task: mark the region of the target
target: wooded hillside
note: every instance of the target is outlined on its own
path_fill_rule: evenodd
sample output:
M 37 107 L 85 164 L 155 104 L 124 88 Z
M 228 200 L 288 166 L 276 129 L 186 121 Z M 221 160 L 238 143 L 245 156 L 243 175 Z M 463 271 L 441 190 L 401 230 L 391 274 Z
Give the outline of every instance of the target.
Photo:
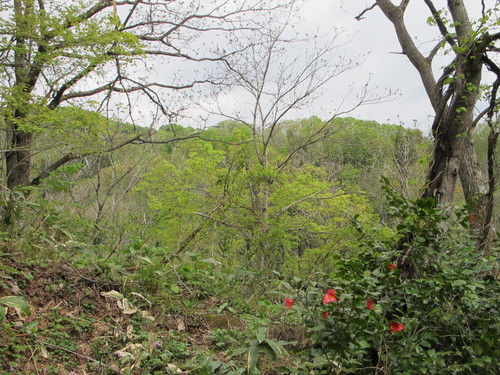
M 420 51 L 406 25 L 410 1 L 377 0 L 367 9 L 353 9 L 360 21 L 377 9 L 392 24 L 404 57 L 412 64 L 432 105 L 433 126 L 428 135 L 407 124 L 382 123 L 355 118 L 357 108 L 397 99 L 394 91 L 380 92 L 361 79 L 323 114 L 297 116 L 324 96 L 328 83 L 361 66 L 361 59 L 350 59 L 342 49 L 345 44 L 341 31 L 325 37 L 300 34 L 301 0 L 207 1 L 117 1 L 0 0 L 0 157 L 0 374 L 298 374 L 496 374 L 500 357 L 498 338 L 500 332 L 498 258 L 498 89 L 500 85 L 498 9 L 483 2 L 479 17 L 461 0 L 452 0 L 441 10 L 431 0 L 424 1 L 430 15 L 422 22 L 435 31 L 435 47 Z M 433 58 L 450 61 L 437 68 Z

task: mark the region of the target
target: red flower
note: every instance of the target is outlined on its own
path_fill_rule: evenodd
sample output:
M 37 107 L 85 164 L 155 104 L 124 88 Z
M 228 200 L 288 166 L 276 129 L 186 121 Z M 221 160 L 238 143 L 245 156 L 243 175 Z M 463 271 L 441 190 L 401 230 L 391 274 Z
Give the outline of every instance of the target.
M 391 263 L 390 265 L 389 263 L 388 269 L 390 270 L 394 270 L 396 267 L 396 265 Z
M 404 325 L 400 323 L 398 323 L 393 321 L 392 323 L 391 321 L 389 328 L 392 333 L 397 333 L 395 332 L 402 331 L 404 327 Z
M 477 218 L 476 215 L 470 215 L 470 224 L 474 224 L 475 223 Z
M 295 302 L 295 300 L 294 299 L 286 298 L 285 301 L 285 305 L 288 309 L 292 309 L 292 307 Z
M 331 289 L 327 291 L 327 292 L 324 296 L 323 300 L 323 304 L 333 303 L 337 302 L 335 291 L 334 289 Z
M 366 309 L 373 310 L 374 310 L 374 306 L 375 304 L 373 300 L 368 298 L 367 300 L 366 298 Z
M 330 313 L 328 312 L 323 312 L 322 315 L 324 319 L 328 318 L 330 315 Z

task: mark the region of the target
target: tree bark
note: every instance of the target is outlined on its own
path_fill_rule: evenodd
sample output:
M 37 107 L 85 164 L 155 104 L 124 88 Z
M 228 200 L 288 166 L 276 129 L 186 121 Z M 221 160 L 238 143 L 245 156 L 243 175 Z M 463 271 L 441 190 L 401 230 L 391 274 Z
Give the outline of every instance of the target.
M 18 91 L 19 99 L 19 103 L 14 104 L 10 109 L 12 114 L 13 120 L 8 120 L 9 127 L 7 131 L 7 141 L 8 151 L 6 155 L 7 188 L 11 190 L 17 187 L 28 185 L 30 176 L 31 164 L 31 149 L 33 137 L 31 133 L 20 130 L 16 121 L 26 118 L 26 108 L 21 108 L 29 103 L 29 96 L 39 75 L 40 71 L 38 67 L 33 66 L 30 60 L 30 48 L 27 44 L 26 35 L 30 34 L 34 15 L 33 0 L 14 0 L 14 16 L 16 27 L 14 58 L 15 66 L 15 81 L 14 92 Z
M 473 139 L 470 137 L 464 139 L 463 152 L 460 159 L 460 166 L 459 175 L 465 199 L 470 206 L 469 213 L 471 216 L 470 224 L 471 234 L 480 236 L 482 231 L 488 231 L 486 237 L 491 240 L 489 233 L 493 228 L 488 217 L 488 212 L 490 204 L 488 196 L 488 190 L 483 177 L 479 163 L 475 152 Z M 478 243 L 480 247 L 483 240 L 479 238 Z
M 7 133 L 8 138 L 9 150 L 6 154 L 7 188 L 11 190 L 17 187 L 26 186 L 30 185 L 31 157 L 31 149 L 33 137 L 32 133 L 20 131 L 15 125 L 11 125 Z
M 435 120 L 432 128 L 434 140 L 433 160 L 428 172 L 426 188 L 423 193 L 423 198 L 434 197 L 436 204 L 453 204 L 457 179 L 460 179 L 466 200 L 472 203 L 470 213 L 481 220 L 474 220 L 473 227 L 480 229 L 486 214 L 488 204 L 486 199 L 487 187 L 479 166 L 472 137 L 474 124 L 473 113 L 478 100 L 479 90 L 482 80 L 483 57 L 488 48 L 492 46 L 493 39 L 486 33 L 480 36 L 474 36 L 465 5 L 463 0 L 448 0 L 448 9 L 451 16 L 456 37 L 452 37 L 444 21 L 431 0 L 425 0 L 444 39 L 456 57 L 448 67 L 443 69 L 442 76 L 436 81 L 432 69 L 432 59 L 436 53 L 431 53 L 427 58 L 419 51 L 406 27 L 404 14 L 409 1 L 403 0 L 399 5 L 395 5 L 389 0 L 375 0 L 378 6 L 393 24 L 403 52 L 418 71 L 431 104 L 435 112 Z

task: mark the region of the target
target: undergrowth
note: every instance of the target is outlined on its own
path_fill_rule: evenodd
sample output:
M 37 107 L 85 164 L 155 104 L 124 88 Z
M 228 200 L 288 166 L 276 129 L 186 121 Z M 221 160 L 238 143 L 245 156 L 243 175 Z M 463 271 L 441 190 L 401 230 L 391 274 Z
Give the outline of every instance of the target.
M 6 316 L 0 326 L 0 374 L 228 374 L 373 374 L 383 370 L 385 374 L 495 374 L 500 356 L 497 340 L 500 329 L 498 298 L 499 286 L 494 272 L 498 264 L 498 245 L 485 254 L 476 253 L 473 237 L 468 234 L 468 218 L 457 208 L 436 209 L 430 200 L 407 201 L 387 187 L 388 207 L 396 228 L 393 237 L 379 238 L 354 220 L 362 241 L 356 253 L 337 253 L 330 256 L 331 271 L 311 276 L 276 270 L 272 272 L 239 267 L 212 253 L 200 251 L 176 254 L 137 238 L 119 251 L 92 247 L 94 259 L 83 250 L 83 238 L 68 240 L 69 232 L 51 239 L 62 242 L 55 252 L 53 241 L 37 241 L 29 251 L 16 251 L 15 236 L 5 240 L 0 257 L 0 296 L 17 296 L 29 302 L 29 312 L 10 300 L 3 306 Z M 444 234 L 442 223 L 451 221 L 453 229 Z M 404 237 L 404 253 L 393 245 Z

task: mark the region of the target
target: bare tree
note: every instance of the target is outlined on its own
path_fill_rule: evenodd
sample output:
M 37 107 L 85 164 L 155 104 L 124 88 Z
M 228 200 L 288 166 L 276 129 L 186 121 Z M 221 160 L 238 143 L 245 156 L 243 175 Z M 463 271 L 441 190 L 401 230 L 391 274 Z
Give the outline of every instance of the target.
M 326 43 L 318 38 L 306 38 L 294 32 L 292 26 L 296 20 L 297 9 L 291 8 L 275 22 L 267 22 L 268 27 L 249 33 L 245 33 L 235 41 L 237 45 L 232 49 L 241 49 L 239 43 L 250 46 L 244 53 L 232 55 L 225 60 L 226 83 L 216 87 L 215 98 L 216 109 L 209 109 L 214 113 L 248 127 L 251 133 L 252 151 L 246 168 L 258 170 L 258 177 L 246 181 L 249 206 L 243 209 L 254 217 L 257 225 L 251 228 L 246 228 L 246 237 L 258 242 L 255 247 L 259 250 L 259 266 L 263 268 L 272 260 L 266 250 L 271 247 L 267 240 L 267 234 L 272 228 L 272 222 L 303 201 L 329 199 L 338 196 L 338 191 L 318 191 L 309 196 L 300 197 L 296 202 L 281 208 L 271 207 L 270 197 L 281 173 L 285 171 L 294 157 L 298 156 L 300 151 L 327 138 L 333 130 L 334 119 L 352 111 L 360 105 L 377 102 L 392 97 L 391 93 L 375 94 L 364 84 L 357 93 L 346 91 L 341 101 L 329 108 L 328 119 L 317 126 L 311 126 L 310 131 L 295 148 L 291 149 L 286 156 L 277 158 L 272 155 L 271 147 L 284 131 L 288 123 L 284 121 L 295 115 L 295 111 L 307 109 L 314 101 L 319 100 L 323 89 L 337 77 L 361 64 L 360 59 L 348 59 L 343 48 L 347 42 L 342 33 L 337 30 Z M 226 98 L 231 98 L 235 108 L 223 107 Z
M 481 232 L 480 247 L 484 247 L 493 230 L 491 226 L 491 215 L 486 214 L 491 209 L 494 184 L 488 183 L 481 173 L 473 142 L 472 134 L 477 123 L 487 116 L 491 120 L 498 107 L 497 89 L 500 79 L 500 70 L 492 55 L 499 51 L 500 32 L 494 30 L 494 26 L 497 22 L 495 11 L 486 9 L 484 0 L 481 18 L 475 21 L 470 20 L 464 0 L 448 0 L 446 9 L 439 10 L 432 0 L 424 0 L 430 12 L 429 22 L 437 27 L 440 37 L 435 46 L 426 54 L 418 48 L 406 25 L 405 16 L 410 0 L 402 0 L 398 5 L 390 0 L 376 0 L 374 5 L 366 9 L 356 18 L 360 20 L 366 12 L 376 7 L 380 8 L 393 25 L 403 53 L 417 70 L 435 114 L 432 130 L 434 138 L 433 160 L 428 172 L 426 187 L 422 197 L 433 197 L 438 205 L 453 203 L 457 179 L 460 179 L 466 199 L 472 203 L 470 213 L 476 217 L 473 227 L 477 233 Z M 436 69 L 433 64 L 435 58 L 441 51 L 451 58 L 444 68 Z M 477 114 L 476 107 L 481 97 L 487 97 L 488 107 Z M 496 78 L 492 82 L 484 78 L 484 69 L 490 70 Z M 494 133 L 499 131 L 491 127 Z

